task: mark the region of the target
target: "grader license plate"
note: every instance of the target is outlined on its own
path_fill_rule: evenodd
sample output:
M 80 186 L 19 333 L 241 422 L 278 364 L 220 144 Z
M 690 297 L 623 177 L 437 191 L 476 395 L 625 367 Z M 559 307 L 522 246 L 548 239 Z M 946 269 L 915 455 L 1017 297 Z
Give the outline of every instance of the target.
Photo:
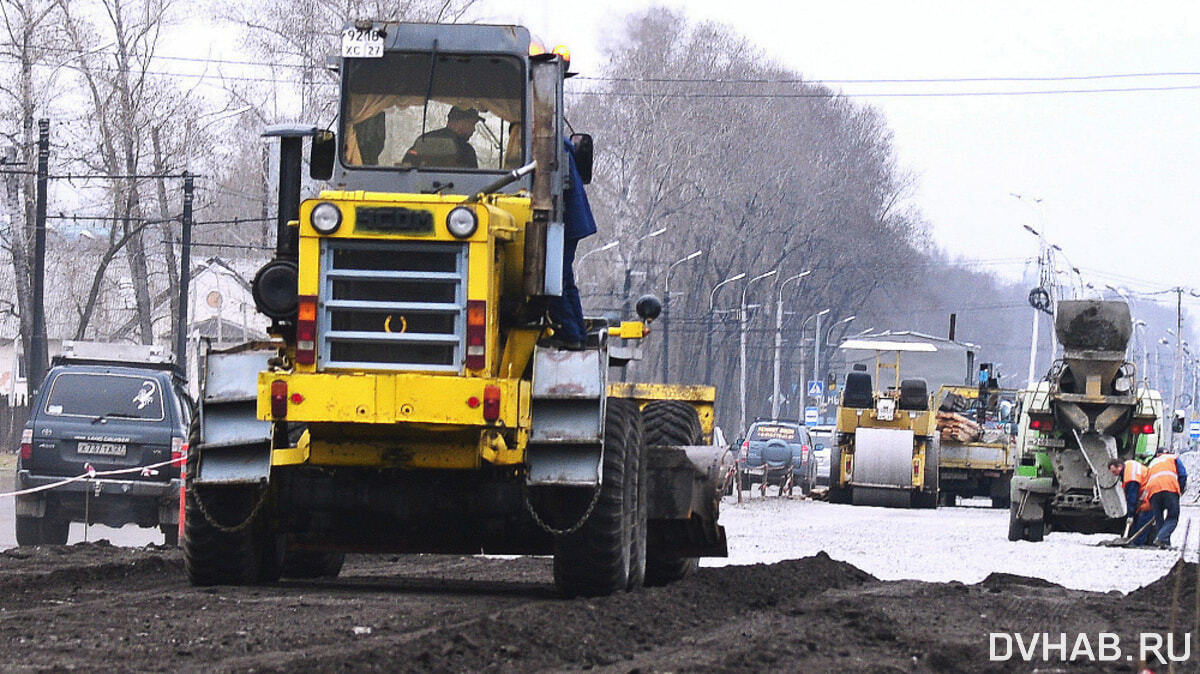
M 384 49 L 384 41 L 382 35 L 373 29 L 365 30 L 354 28 L 347 28 L 342 33 L 342 57 L 347 58 L 382 58 Z
M 1061 448 L 1065 447 L 1065 439 L 1059 438 L 1035 438 L 1033 442 L 1034 445 L 1039 447 L 1056 448 Z

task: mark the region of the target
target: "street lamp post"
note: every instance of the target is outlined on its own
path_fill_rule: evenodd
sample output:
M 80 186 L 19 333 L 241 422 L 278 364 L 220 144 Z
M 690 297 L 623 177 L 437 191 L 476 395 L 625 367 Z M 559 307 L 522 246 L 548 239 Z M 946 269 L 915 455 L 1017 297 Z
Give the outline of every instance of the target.
M 798 423 L 804 424 L 804 413 L 807 402 L 807 385 L 805 369 L 805 359 L 802 354 L 800 361 L 799 386 L 800 390 L 799 403 L 799 409 L 797 415 Z M 808 316 L 802 322 L 798 333 L 800 338 L 801 348 L 803 345 L 803 335 L 808 322 L 814 318 L 818 320 L 817 329 L 819 334 L 819 318 L 829 313 L 832 310 L 827 308 Z M 814 341 L 819 341 L 819 337 L 814 337 Z
M 626 267 L 622 292 L 622 319 L 632 314 L 632 309 L 631 305 L 632 277 L 635 272 L 633 269 L 632 259 Z M 661 235 L 667 231 L 667 227 L 661 227 L 635 240 L 632 244 L 636 252 L 638 244 L 645 240 Z M 627 369 L 623 371 L 623 376 Z
M 814 363 L 813 378 L 818 381 L 822 380 L 822 372 L 820 366 L 820 355 L 822 346 L 820 324 L 820 316 L 818 316 L 815 328 L 816 331 L 814 337 L 815 342 L 814 347 L 814 355 L 813 359 Z M 833 330 L 840 325 L 846 325 L 856 319 L 856 315 L 852 315 L 839 321 L 830 327 L 827 332 L 825 338 L 825 343 L 829 342 Z
M 812 270 L 805 270 L 799 274 L 791 276 L 780 283 L 778 291 L 778 297 L 776 309 L 776 319 L 774 339 L 773 380 L 772 411 L 772 419 L 778 419 L 780 408 L 780 380 L 782 340 L 783 296 L 784 287 L 791 281 L 799 280 L 810 274 Z
M 712 339 L 714 328 L 714 310 L 716 294 L 721 287 L 727 284 L 741 279 L 745 277 L 747 273 L 743 272 L 728 278 L 716 284 L 710 293 L 710 299 L 707 316 L 707 321 L 705 341 L 705 382 L 711 385 L 712 353 Z
M 739 321 L 740 328 L 739 335 L 739 381 L 740 403 L 739 432 L 746 427 L 746 352 L 747 330 L 748 322 L 746 314 L 746 296 L 751 285 L 756 281 L 773 276 L 777 273 L 777 270 L 771 270 L 750 279 L 744 286 L 740 304 Z
M 617 246 L 619 242 L 614 240 L 599 247 L 588 251 L 578 258 L 577 263 L 581 263 L 588 257 L 596 253 L 609 250 Z
M 701 250 L 696 250 L 690 254 L 670 264 L 665 274 L 665 287 L 662 316 L 663 332 L 662 349 L 663 371 L 663 383 L 670 383 L 669 370 L 669 361 L 670 325 L 669 321 L 671 296 L 670 283 L 671 274 L 677 266 L 703 255 Z
M 1033 317 L 1028 375 L 1028 382 L 1032 385 L 1035 381 L 1036 369 L 1041 309 L 1034 307 Z M 1038 239 L 1039 243 L 1039 269 L 1044 263 L 1046 245 L 1044 239 L 1038 231 L 1027 225 L 1023 225 L 1024 229 L 1035 235 Z

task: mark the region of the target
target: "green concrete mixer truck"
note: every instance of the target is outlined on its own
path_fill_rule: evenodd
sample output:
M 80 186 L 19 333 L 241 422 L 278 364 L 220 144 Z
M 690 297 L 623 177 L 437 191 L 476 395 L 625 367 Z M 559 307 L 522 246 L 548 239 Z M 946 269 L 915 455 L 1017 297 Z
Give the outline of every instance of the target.
M 1127 514 L 1124 496 L 1118 479 L 1107 470 L 1107 462 L 1112 458 L 1147 460 L 1155 454 L 1162 428 L 1162 397 L 1155 391 L 1139 386 L 1135 365 L 1125 359 L 1133 325 L 1127 303 L 1116 301 L 1076 300 L 1057 302 L 1054 331 L 1064 351 L 1043 380 L 1033 384 L 1021 394 L 1018 422 L 1016 472 L 1011 483 L 1009 540 L 1040 541 L 1049 530 L 1073 531 L 1085 533 L 1122 532 Z

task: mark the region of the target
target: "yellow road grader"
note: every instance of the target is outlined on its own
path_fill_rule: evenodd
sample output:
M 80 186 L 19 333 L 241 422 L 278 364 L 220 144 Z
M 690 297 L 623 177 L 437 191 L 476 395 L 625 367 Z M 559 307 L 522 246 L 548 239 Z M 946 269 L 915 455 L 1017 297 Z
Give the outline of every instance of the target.
M 342 28 L 340 116 L 336 131 L 294 125 L 268 128 L 280 141 L 280 193 L 275 257 L 260 270 L 252 285 L 258 309 L 271 319 L 270 340 L 203 354 L 200 402 L 187 461 L 184 551 L 188 576 L 198 585 L 271 583 L 280 577 L 337 576 L 347 552 L 551 554 L 554 558 L 554 582 L 565 595 L 597 595 L 676 580 L 695 568 L 697 557 L 726 555 L 724 531 L 717 523 L 716 469 L 722 449 L 704 445 L 712 435 L 714 388 L 609 382 L 608 371 L 634 357 L 634 345 L 658 312 L 655 299 L 639 302 L 640 320 L 610 327 L 593 321 L 582 349 L 555 343 L 546 303 L 564 292 L 564 208 L 575 162 L 580 183 L 591 174 L 591 138 L 582 134 L 566 145 L 562 90 L 570 59 L 565 50 L 546 51 L 517 26 L 407 24 L 359 20 Z M 310 175 L 330 186 L 314 198 L 300 201 L 301 155 L 310 137 Z
M 936 508 L 938 491 L 938 439 L 935 416 L 925 379 L 901 379 L 901 355 L 906 352 L 934 352 L 935 348 L 930 344 L 873 339 L 850 339 L 840 345 L 840 349 L 875 351 L 875 374 L 858 370 L 848 373 L 837 411 L 836 442 L 831 452 L 829 500 L 833 502 L 894 507 Z M 893 384 L 876 391 L 875 382 L 883 387 L 884 373 L 889 372 Z

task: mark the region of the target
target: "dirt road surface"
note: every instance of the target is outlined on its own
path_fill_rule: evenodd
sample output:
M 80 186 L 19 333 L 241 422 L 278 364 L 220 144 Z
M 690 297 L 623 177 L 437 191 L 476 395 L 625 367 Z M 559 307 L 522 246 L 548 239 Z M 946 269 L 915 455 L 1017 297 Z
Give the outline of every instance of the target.
M 591 600 L 561 600 L 553 595 L 548 559 L 493 559 L 438 556 L 354 558 L 336 582 L 285 582 L 266 588 L 191 588 L 184 580 L 179 552 L 160 548 L 124 549 L 95 543 L 53 548 L 11 550 L 0 555 L 0 650 L 6 670 L 398 671 L 596 669 L 602 671 L 1029 671 L 1028 662 L 989 660 L 989 632 L 1086 634 L 1095 642 L 1100 632 L 1120 634 L 1122 651 L 1117 662 L 1076 662 L 1081 668 L 1132 671 L 1138 633 L 1167 631 L 1172 576 L 1144 596 L 1073 591 L 1038 580 L 995 573 L 977 584 L 880 581 L 853 566 L 821 555 L 767 565 L 708 568 L 674 586 Z M 1177 627 L 1192 631 L 1197 567 L 1183 567 L 1184 592 Z
M 521 671 L 585 669 L 609 672 L 744 671 L 1135 671 L 1140 634 L 1165 634 L 1173 622 L 1177 631 L 1200 634 L 1195 607 L 1200 578 L 1195 563 L 1163 577 L 1179 557 L 1178 551 L 1113 551 L 1092 545 L 1103 538 L 1052 534 L 1044 544 L 1010 543 L 1004 539 L 1005 512 L 950 507 L 931 511 L 882 511 L 812 502 L 760 500 L 726 505 L 722 520 L 729 529 L 732 566 L 707 566 L 682 583 L 604 598 L 564 600 L 553 593 L 550 559 L 440 556 L 351 556 L 340 578 L 329 581 L 287 581 L 265 588 L 193 588 L 185 581 L 180 552 L 155 545 L 133 548 L 95 542 L 56 547 L 10 549 L 0 554 L 0 669 L 18 671 L 64 670 L 105 671 Z M 993 661 L 991 633 L 1018 634 L 1027 642 L 1042 633 L 1069 635 L 1064 651 L 1035 644 L 1032 663 L 1022 659 L 1018 644 L 1001 639 Z M 1120 653 L 1099 651 L 1101 633 L 1118 634 Z M 1182 671 L 1195 671 L 1200 656 L 1194 643 Z M 1035 576 L 1038 570 L 1077 589 L 1069 589 Z M 1092 651 L 1079 651 L 1078 634 Z

